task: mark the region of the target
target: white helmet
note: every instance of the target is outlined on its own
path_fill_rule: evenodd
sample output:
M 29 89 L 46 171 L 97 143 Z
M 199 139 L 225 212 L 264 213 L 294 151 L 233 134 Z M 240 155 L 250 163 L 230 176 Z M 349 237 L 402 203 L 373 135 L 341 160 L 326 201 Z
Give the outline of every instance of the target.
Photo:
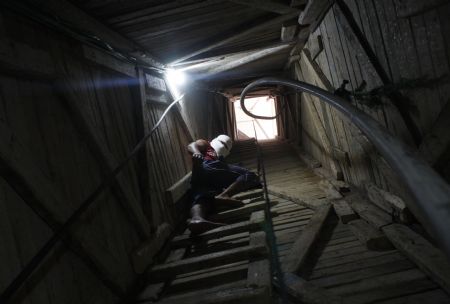
M 229 155 L 232 147 L 232 140 L 229 136 L 225 135 L 219 135 L 210 142 L 210 144 L 214 149 L 216 152 L 218 156 L 222 156 L 225 157 Z

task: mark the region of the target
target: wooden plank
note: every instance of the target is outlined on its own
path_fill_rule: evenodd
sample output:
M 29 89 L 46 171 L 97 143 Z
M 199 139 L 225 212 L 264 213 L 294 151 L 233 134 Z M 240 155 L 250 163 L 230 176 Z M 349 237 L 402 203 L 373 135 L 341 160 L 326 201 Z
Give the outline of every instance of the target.
M 403 200 L 399 197 L 393 194 L 383 190 L 371 183 L 366 183 L 365 187 L 368 198 L 377 206 L 401 221 L 401 222 L 406 223 L 411 222 L 412 216 L 406 206 Z
M 322 304 L 343 303 L 343 299 L 336 295 L 331 293 L 325 289 L 318 286 L 312 283 L 308 282 L 292 273 L 284 273 L 284 285 L 287 293 L 301 303 L 310 304 Z
M 263 288 L 230 288 L 223 287 L 219 292 L 216 288 L 210 290 L 202 290 L 186 295 L 179 295 L 161 300 L 157 303 L 166 304 L 177 304 L 181 303 L 188 304 L 226 304 L 230 303 L 243 304 L 264 302 L 266 299 L 266 290 Z
M 22 145 L 17 136 L 10 132 L 8 127 L 2 123 L 0 128 L 1 134 L 0 138 L 1 142 L 0 147 L 0 161 L 3 173 L 6 177 L 7 181 L 30 207 L 34 211 L 49 224 L 52 230 L 56 231 L 63 225 L 67 218 L 67 213 L 65 206 L 62 202 L 62 195 L 49 179 L 42 172 L 29 158 L 30 152 Z M 118 279 L 118 273 L 119 269 L 114 267 L 117 263 L 113 256 L 96 243 L 95 237 L 87 238 L 79 231 L 65 231 L 69 238 L 64 241 L 83 261 L 104 284 L 116 294 L 123 294 L 124 292 Z
M 168 223 L 164 223 L 159 226 L 154 235 L 139 246 L 131 255 L 131 259 L 135 272 L 139 274 L 143 273 L 146 269 L 154 260 L 155 255 L 158 253 L 167 241 L 173 229 Z
M 357 50 L 356 54 L 361 58 L 361 62 L 369 63 L 368 70 L 373 69 L 376 73 L 378 78 L 384 86 L 392 83 L 390 77 L 384 69 L 382 65 L 364 34 L 355 20 L 353 15 L 346 3 L 342 0 L 337 0 L 337 5 L 334 10 L 337 23 L 341 26 L 342 32 L 346 35 L 348 42 L 353 42 L 352 46 Z M 387 95 L 392 103 L 398 110 L 410 134 L 416 145 L 420 144 L 420 131 L 411 116 L 408 110 L 402 102 L 405 98 L 399 91 L 393 91 Z
M 336 214 L 337 214 L 343 224 L 346 224 L 354 220 L 358 219 L 358 214 L 354 213 L 350 206 L 349 206 L 345 200 L 337 200 L 332 203 Z
M 43 6 L 49 11 L 68 24 L 70 24 L 81 31 L 90 33 L 93 35 L 98 37 L 117 50 L 122 50 L 135 56 L 138 60 L 151 66 L 162 68 L 165 66 L 157 60 L 140 46 L 134 42 L 107 27 L 97 20 L 85 13 L 74 5 L 64 0 L 54 0 L 46 1 L 44 5 L 40 1 L 33 0 L 32 2 L 40 7 Z
M 289 6 L 273 1 L 268 1 L 248 0 L 228 0 L 230 1 L 239 4 L 257 9 L 275 13 L 282 15 L 284 14 L 295 13 L 300 13 L 300 10 L 298 10 Z
M 392 262 L 383 264 L 372 267 L 363 267 L 354 271 L 350 271 L 345 273 L 336 274 L 334 275 L 311 280 L 310 282 L 324 288 L 328 288 L 340 285 L 348 284 L 356 282 L 360 280 L 378 276 L 411 269 L 415 267 L 413 263 L 408 260 L 399 260 Z
M 162 282 L 162 283 L 151 284 L 145 287 L 142 292 L 140 292 L 136 298 L 137 300 L 142 301 L 154 301 L 158 299 L 164 288 L 166 284 L 166 282 Z M 183 248 L 184 249 L 178 249 L 171 251 L 165 260 L 166 263 L 171 262 L 178 261 L 182 259 L 186 253 L 187 249 Z
M 173 185 L 165 191 L 166 202 L 169 204 L 174 204 L 178 202 L 187 192 L 190 188 L 190 182 L 192 173 L 190 172 L 187 174 Z
M 399 297 L 394 299 L 390 299 L 383 301 L 377 301 L 378 304 L 406 304 L 404 303 L 413 304 L 433 303 L 436 304 L 448 304 L 450 301 L 449 296 L 445 292 L 440 289 L 434 289 L 436 290 L 427 291 L 406 296 Z
M 315 29 L 320 23 L 322 19 L 325 15 L 328 10 L 333 4 L 333 0 L 309 0 L 305 8 L 298 18 L 298 22 L 302 25 L 315 24 L 314 28 L 311 28 L 311 31 L 314 31 Z
M 383 227 L 382 230 L 394 245 L 414 262 L 438 284 L 450 294 L 450 263 L 443 253 L 424 238 L 407 227 L 400 224 L 393 224 L 388 226 Z
M 100 49 L 86 45 L 82 45 L 82 49 L 84 57 L 89 60 L 99 65 L 128 76 L 133 78 L 137 78 L 136 70 L 134 65 L 124 61 L 120 60 L 105 52 Z
M 205 270 L 184 274 L 178 276 L 171 282 L 166 291 L 166 293 L 180 293 L 195 290 L 204 289 L 206 288 L 233 282 L 240 280 L 246 276 L 248 268 L 248 262 L 246 261 L 222 265 L 218 267 L 210 268 Z
M 218 48 L 236 40 L 243 38 L 265 29 L 281 23 L 297 16 L 299 14 L 296 12 L 280 16 L 259 24 L 253 27 L 249 28 L 237 33 L 232 34 L 218 41 L 210 43 L 181 57 L 170 63 L 173 64 L 178 63 L 211 50 Z
M 356 219 L 348 223 L 350 229 L 360 241 L 364 245 L 370 250 L 388 250 L 393 249 L 393 246 L 384 234 L 374 228 L 365 221 L 360 219 Z
M 100 164 L 106 176 L 112 172 L 116 167 L 118 163 L 113 154 L 108 150 L 108 146 L 104 141 L 104 139 L 100 136 L 86 116 L 78 106 L 79 103 L 75 99 L 76 94 L 69 82 L 65 81 L 59 83 L 63 91 L 59 90 L 58 95 L 81 135 L 86 141 L 89 148 L 94 156 Z M 127 214 L 130 218 L 141 238 L 146 238 L 150 237 L 150 225 L 148 221 L 145 217 L 142 208 L 130 188 L 122 177 L 116 178 L 115 186 L 111 187 L 112 191 L 118 198 L 119 202 Z
M 226 263 L 231 263 L 251 258 L 262 257 L 266 256 L 266 246 L 262 245 L 252 246 L 251 245 L 209 254 L 174 262 L 155 266 L 146 275 L 147 279 L 150 281 L 160 280 L 172 277 L 178 274 L 189 272 L 216 266 Z
M 450 2 L 449 0 L 431 0 L 427 1 L 415 0 L 396 0 L 398 6 L 397 15 L 400 18 L 406 18 L 418 15 L 446 4 Z
M 209 220 L 215 221 L 219 221 L 226 222 L 234 218 L 242 218 L 247 216 L 253 212 L 256 211 L 264 209 L 266 203 L 263 201 L 257 201 L 253 203 L 249 203 L 242 207 L 233 209 L 231 210 L 220 212 L 211 216 Z M 272 207 L 277 206 L 278 202 L 272 200 L 270 203 Z
M 376 267 L 380 265 L 393 263 L 398 262 L 405 260 L 405 257 L 398 252 L 395 252 L 390 254 L 359 260 L 344 264 L 327 267 L 320 269 L 314 269 L 309 279 L 312 280 L 323 278 L 331 277 L 336 275 L 340 275 L 349 272 L 356 272 L 361 270 L 365 268 L 369 268 Z
M 286 266 L 285 271 L 295 273 L 300 270 L 308 255 L 310 253 L 318 238 L 323 226 L 331 211 L 331 205 L 328 205 L 316 211 L 316 212 L 311 218 L 309 222 L 293 245 L 287 258 Z
M 379 290 L 386 288 L 390 286 L 394 286 L 412 281 L 426 278 L 426 275 L 417 269 L 412 269 L 404 271 L 389 274 L 361 280 L 352 284 L 346 284 L 339 286 L 334 287 L 327 289 L 332 292 L 343 296 L 357 293 L 361 293 L 365 291 L 374 290 L 374 289 Z
M 356 193 L 346 196 L 345 201 L 353 208 L 360 217 L 364 219 L 376 228 L 379 229 L 384 226 L 388 225 L 392 223 L 392 218 L 386 213 L 377 207 L 370 203 L 363 197 Z
M 297 27 L 298 27 L 296 23 L 294 24 L 288 22 L 284 22 L 281 28 L 281 41 L 285 42 L 293 40 L 295 35 L 297 31 Z
M 250 220 L 228 225 L 210 230 L 202 234 L 192 237 L 189 235 L 181 235 L 174 238 L 171 242 L 171 248 L 182 247 L 197 242 L 201 242 L 224 236 L 234 234 L 240 233 L 246 231 L 251 231 L 259 228 L 264 221 L 264 211 L 260 211 L 258 212 L 254 212 Z
M 266 288 L 266 299 L 264 303 L 270 303 L 271 291 L 271 280 L 272 276 L 271 271 L 270 260 L 266 258 L 263 259 L 251 260 L 248 266 L 247 277 L 247 287 L 260 288 Z M 266 247 L 267 253 L 269 253 L 269 249 L 267 245 L 266 236 L 266 232 L 262 231 L 250 233 L 250 245 L 256 246 L 259 245 L 265 245 Z
M 345 297 L 348 302 L 354 304 L 375 303 L 379 303 L 379 300 L 383 300 L 395 298 L 402 297 L 409 295 L 431 290 L 436 289 L 436 284 L 430 280 L 425 278 L 421 278 L 408 281 L 402 281 L 401 279 L 397 281 L 393 281 L 390 285 L 385 286 L 386 281 L 381 283 L 379 288 L 374 288 L 370 290 L 363 292 L 358 292 L 359 290 L 355 289 L 352 293 Z M 435 303 L 433 302 L 425 301 L 425 303 Z M 403 302 L 408 304 L 411 302 Z M 383 276 L 380 276 L 381 279 Z

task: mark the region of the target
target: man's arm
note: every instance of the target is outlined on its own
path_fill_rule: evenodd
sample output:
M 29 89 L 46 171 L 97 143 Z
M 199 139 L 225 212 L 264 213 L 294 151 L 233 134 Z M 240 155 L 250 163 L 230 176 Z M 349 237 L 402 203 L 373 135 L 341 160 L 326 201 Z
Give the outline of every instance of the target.
M 191 153 L 194 160 L 203 160 L 203 155 L 200 151 L 196 142 L 192 142 L 187 146 L 187 150 Z

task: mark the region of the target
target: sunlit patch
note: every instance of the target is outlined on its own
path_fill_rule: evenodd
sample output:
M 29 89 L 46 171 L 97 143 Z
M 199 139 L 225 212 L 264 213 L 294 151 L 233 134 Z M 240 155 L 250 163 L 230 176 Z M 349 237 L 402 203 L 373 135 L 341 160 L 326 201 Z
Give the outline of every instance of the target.
M 175 98 L 180 98 L 181 94 L 180 90 L 186 83 L 187 78 L 185 73 L 179 70 L 173 69 L 169 69 L 165 71 L 165 76 L 167 84 L 172 94 Z
M 273 139 L 278 135 L 276 119 L 272 120 L 261 120 L 250 117 L 242 111 L 239 100 L 234 103 L 236 119 L 237 133 L 237 139 L 246 139 L 255 137 L 255 132 L 258 140 Z M 273 98 L 269 96 L 261 96 L 263 97 L 247 98 L 245 100 L 246 107 L 254 114 L 264 116 L 275 116 L 275 102 Z

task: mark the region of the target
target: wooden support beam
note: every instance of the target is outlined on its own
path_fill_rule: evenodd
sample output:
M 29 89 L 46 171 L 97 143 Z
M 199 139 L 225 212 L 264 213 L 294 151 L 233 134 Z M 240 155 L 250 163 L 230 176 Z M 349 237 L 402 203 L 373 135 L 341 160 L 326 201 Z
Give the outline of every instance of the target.
M 348 223 L 348 226 L 355 236 L 358 238 L 360 242 L 370 250 L 390 250 L 394 249 L 392 245 L 385 235 L 378 230 L 374 228 L 365 221 L 361 219 L 357 219 Z
M 299 14 L 300 10 L 294 8 L 274 1 L 270 1 L 246 0 L 229 0 L 229 1 L 256 9 L 262 10 L 275 13 L 282 15 L 284 14 L 295 13 Z
M 297 16 L 299 14 L 296 12 L 274 18 L 259 24 L 253 27 L 244 30 L 235 34 L 230 35 L 218 41 L 208 44 L 181 57 L 170 63 L 170 65 L 181 62 L 198 55 L 225 45 L 236 40 L 240 39 L 253 34 L 257 32 L 276 25 L 281 24 L 285 21 Z
M 352 210 L 345 200 L 337 200 L 332 203 L 336 214 L 337 214 L 343 224 L 346 224 L 350 222 L 359 218 L 357 214 Z
M 339 296 L 330 292 L 325 289 L 308 282 L 300 277 L 292 273 L 284 273 L 284 285 L 287 293 L 301 303 L 310 304 L 339 304 L 343 303 L 343 299 Z M 279 284 L 274 285 L 279 289 Z
M 201 72 L 206 76 L 212 75 L 227 71 L 261 59 L 268 56 L 273 55 L 289 48 L 293 45 L 292 39 L 283 44 L 274 47 L 266 48 L 262 49 L 248 54 L 249 55 L 239 56 L 240 55 L 232 56 L 235 58 L 225 58 L 225 59 L 209 68 L 208 68 L 203 72 L 201 67 L 195 70 Z
M 301 206 L 313 209 L 314 210 L 319 209 L 323 206 L 329 204 L 329 200 L 320 200 L 302 197 L 299 197 L 299 191 L 290 191 L 285 189 L 281 187 L 273 186 L 269 186 L 268 189 L 268 193 L 277 196 L 281 198 L 287 199 Z
M 297 23 L 288 22 L 284 22 L 281 28 L 281 41 L 285 42 L 293 40 L 297 31 L 298 26 Z
M 61 228 L 67 218 L 67 213 L 66 206 L 58 189 L 36 165 L 30 158 L 31 152 L 21 143 L 16 135 L 10 131 L 8 126 L 0 121 L 0 173 L 6 181 L 35 213 L 56 232 Z M 121 297 L 126 293 L 120 281 L 120 276 L 118 267 L 116 267 L 118 262 L 110 253 L 99 246 L 98 241 L 91 235 L 88 237 L 82 234 L 80 230 L 66 231 L 66 236 L 62 241 L 77 255 L 105 286 L 115 294 Z
M 365 188 L 367 195 L 371 202 L 377 206 L 382 209 L 393 217 L 404 223 L 412 222 L 412 215 L 404 202 L 401 198 L 393 194 L 383 190 L 379 188 L 372 183 L 366 183 Z
M 252 258 L 263 257 L 267 255 L 265 245 L 257 245 L 255 246 L 249 245 L 247 246 L 222 251 L 201 256 L 184 259 L 180 261 L 164 264 L 154 266 L 146 276 L 149 281 L 159 280 L 176 276 L 177 274 L 191 272 L 202 269 L 235 262 Z
M 430 0 L 426 1 L 420 0 L 396 0 L 397 8 L 397 16 L 400 18 L 406 18 L 426 13 L 427 11 L 435 9 L 443 5 L 450 3 L 450 0 Z
M 334 2 L 333 0 L 309 0 L 305 8 L 298 18 L 299 25 L 312 25 L 310 31 L 313 32 L 320 23 L 323 18 Z
M 353 194 L 346 196 L 345 199 L 352 208 L 362 218 L 368 222 L 377 229 L 381 229 L 383 227 L 392 223 L 392 217 L 377 207 L 370 203 L 363 197 L 360 194 L 354 193 Z
M 312 120 L 317 133 L 321 141 L 324 151 L 327 155 L 329 160 L 329 170 L 331 171 L 333 179 L 338 180 L 343 180 L 343 173 L 339 161 L 336 161 L 333 146 L 328 136 L 322 121 L 315 105 L 317 98 L 313 97 L 308 94 L 303 94 L 306 102 L 305 107 L 307 109 Z M 311 75 L 312 79 L 305 79 L 307 82 L 316 83 L 321 87 L 331 92 L 334 91 L 333 87 L 317 65 L 314 63 L 308 50 L 304 49 L 301 54 L 301 59 L 302 67 L 306 68 L 308 72 L 307 74 Z
M 141 203 L 143 211 L 148 220 L 153 219 L 153 210 L 151 202 L 150 189 L 150 181 L 151 179 L 149 170 L 151 170 L 149 166 L 150 162 L 147 144 L 138 152 L 137 159 L 140 170 L 137 170 L 138 179 L 141 196 Z M 134 112 L 136 123 L 136 134 L 138 139 L 144 138 L 147 129 L 146 126 L 146 119 L 144 113 L 146 106 L 146 85 L 145 74 L 142 68 L 136 68 L 137 83 L 131 87 L 132 96 L 134 100 Z M 152 222 L 150 228 L 153 232 L 156 228 Z
M 137 77 L 135 65 L 118 59 L 102 50 L 98 48 L 86 45 L 82 45 L 83 54 L 86 59 L 94 63 L 107 68 L 111 70 L 125 75 L 133 78 Z
M 95 129 L 82 112 L 75 97 L 76 93 L 67 81 L 63 81 L 58 83 L 57 94 L 63 103 L 66 109 L 81 135 L 81 138 L 85 139 L 87 144 L 93 155 L 98 161 L 106 176 L 112 172 L 118 164 L 111 152 L 107 150 L 108 145 L 105 142 L 102 137 L 98 135 Z M 115 186 L 111 187 L 111 191 L 117 196 L 117 200 L 121 205 L 142 239 L 149 238 L 151 230 L 149 222 L 145 217 L 141 206 L 124 179 L 120 177 L 116 179 Z
M 418 267 L 426 273 L 448 293 L 450 293 L 450 262 L 443 253 L 424 238 L 407 227 L 400 224 L 393 224 L 388 226 L 383 227 L 382 230 L 393 244 L 399 250 L 415 263 Z
M 250 260 L 248 267 L 247 280 L 247 287 L 260 288 L 266 288 L 266 299 L 263 303 L 270 303 L 271 293 L 271 285 L 272 287 L 271 278 L 272 276 L 271 271 L 270 260 L 266 258 L 262 259 Z M 255 246 L 264 245 L 266 246 L 267 254 L 269 253 L 269 248 L 267 247 L 266 234 L 264 231 L 259 231 L 250 234 L 250 245 Z
M 331 211 L 331 204 L 316 211 L 308 223 L 292 246 L 287 256 L 285 261 L 286 265 L 285 270 L 286 272 L 297 273 L 301 268 L 306 260 L 309 253 L 310 253 L 318 238 L 321 230 L 325 223 Z

